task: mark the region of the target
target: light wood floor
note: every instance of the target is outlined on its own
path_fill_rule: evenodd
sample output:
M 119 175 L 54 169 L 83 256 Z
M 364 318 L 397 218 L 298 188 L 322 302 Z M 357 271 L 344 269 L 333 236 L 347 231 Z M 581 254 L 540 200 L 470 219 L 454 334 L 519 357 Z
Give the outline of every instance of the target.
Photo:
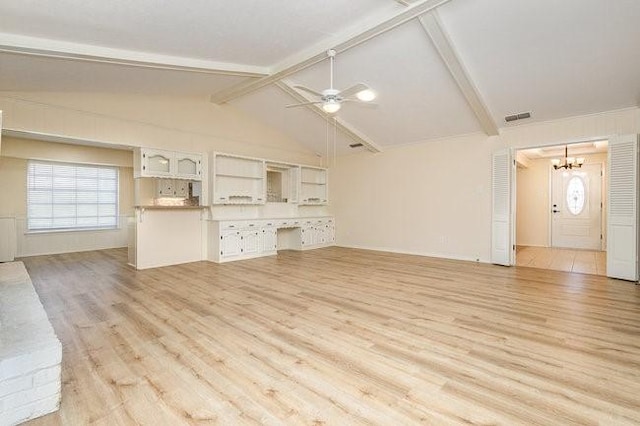
M 538 268 L 599 275 L 606 276 L 606 251 L 566 249 L 562 248 L 542 247 L 518 246 L 516 252 L 516 265 Z
M 526 268 L 514 268 L 341 248 L 331 248 L 304 252 L 284 252 L 277 256 L 219 265 L 203 262 L 138 272 L 126 266 L 126 250 L 115 250 L 28 258 L 24 260 L 63 346 L 63 391 L 61 411 L 30 423 L 35 425 L 202 424 L 240 425 L 263 424 L 345 425 L 480 424 L 487 425 L 640 424 L 640 288 L 630 283 L 595 276 Z

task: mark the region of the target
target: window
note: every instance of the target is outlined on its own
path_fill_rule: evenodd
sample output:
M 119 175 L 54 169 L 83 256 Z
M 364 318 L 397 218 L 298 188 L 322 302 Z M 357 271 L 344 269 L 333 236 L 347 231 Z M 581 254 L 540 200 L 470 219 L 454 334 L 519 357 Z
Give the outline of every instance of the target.
M 27 173 L 27 226 L 29 230 L 104 229 L 118 228 L 118 169 L 114 167 L 95 166 L 37 161 L 29 161 Z
M 579 215 L 583 211 L 585 204 L 585 186 L 583 180 L 577 176 L 573 176 L 568 183 L 566 192 L 567 204 L 569 211 L 574 215 Z

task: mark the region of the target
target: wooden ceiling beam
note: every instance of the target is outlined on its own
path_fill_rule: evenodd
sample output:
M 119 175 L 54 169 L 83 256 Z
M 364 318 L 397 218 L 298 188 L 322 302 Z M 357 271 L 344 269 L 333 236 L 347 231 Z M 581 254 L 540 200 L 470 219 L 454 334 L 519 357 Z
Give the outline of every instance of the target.
M 218 62 L 193 58 L 182 57 L 127 50 L 61 41 L 4 33 L 0 33 L 0 52 L 24 55 L 99 63 L 104 63 L 136 67 L 222 75 L 249 77 L 262 77 L 269 74 L 268 68 L 248 65 Z
M 375 153 L 382 152 L 382 147 L 377 144 L 361 132 L 341 118 L 336 118 L 336 125 L 339 131 L 351 139 L 355 142 L 360 143 L 369 151 Z M 302 103 L 316 100 L 298 91 L 294 88 L 292 83 L 285 80 L 281 80 L 274 83 L 276 86 L 289 95 L 298 102 Z M 324 111 L 320 105 L 306 105 L 307 108 L 318 115 L 324 120 L 329 120 L 332 116 L 324 112 Z
M 498 128 L 488 108 L 484 102 L 478 90 L 464 65 L 453 44 L 445 30 L 438 16 L 437 11 L 433 10 L 419 17 L 419 21 L 422 27 L 433 43 L 446 66 L 460 89 L 468 104 L 476 116 L 484 132 L 491 137 L 499 134 Z
M 363 43 L 371 39 L 387 32 L 446 3 L 451 0 L 417 0 L 405 8 L 385 18 L 378 19 L 361 28 L 328 39 L 308 50 L 290 57 L 273 67 L 270 75 L 251 81 L 247 81 L 223 90 L 211 96 L 211 102 L 219 104 L 225 103 L 264 87 L 326 59 L 328 49 L 334 49 L 338 54 Z

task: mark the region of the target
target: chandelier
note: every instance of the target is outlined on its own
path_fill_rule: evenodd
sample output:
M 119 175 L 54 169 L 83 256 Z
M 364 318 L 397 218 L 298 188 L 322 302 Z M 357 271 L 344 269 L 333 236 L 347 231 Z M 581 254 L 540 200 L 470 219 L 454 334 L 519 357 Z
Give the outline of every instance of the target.
M 574 158 L 576 157 L 568 157 L 568 146 L 565 146 L 565 152 L 564 159 L 561 160 L 556 158 L 551 160 L 551 162 L 555 170 L 562 169 L 569 169 L 580 168 L 584 163 L 585 159 L 582 157 Z

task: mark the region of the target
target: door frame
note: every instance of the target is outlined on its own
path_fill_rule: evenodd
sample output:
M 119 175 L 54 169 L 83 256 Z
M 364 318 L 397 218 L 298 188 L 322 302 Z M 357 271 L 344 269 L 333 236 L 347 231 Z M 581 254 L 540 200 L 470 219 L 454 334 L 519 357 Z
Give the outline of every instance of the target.
M 597 136 L 585 138 L 578 138 L 561 141 L 532 144 L 509 148 L 509 153 L 512 160 L 512 166 L 514 171 L 511 173 L 510 180 L 511 189 L 510 194 L 511 199 L 510 226 L 510 238 L 511 247 L 513 247 L 512 254 L 510 261 L 510 266 L 515 266 L 516 260 L 515 250 L 516 244 L 516 223 L 517 199 L 516 174 L 515 170 L 516 164 L 517 152 L 523 150 L 548 147 L 562 145 L 570 145 L 574 144 L 595 142 L 605 140 L 609 140 L 616 135 L 606 135 L 604 136 Z M 548 241 L 551 242 L 551 224 L 549 221 L 548 230 Z M 604 188 L 603 194 L 608 202 L 607 188 Z M 603 177 L 606 177 L 606 164 L 603 164 Z M 551 187 L 549 187 L 549 205 L 551 205 Z M 609 212 L 607 208 L 606 213 L 607 224 Z M 551 179 L 549 179 L 549 185 L 552 184 Z

